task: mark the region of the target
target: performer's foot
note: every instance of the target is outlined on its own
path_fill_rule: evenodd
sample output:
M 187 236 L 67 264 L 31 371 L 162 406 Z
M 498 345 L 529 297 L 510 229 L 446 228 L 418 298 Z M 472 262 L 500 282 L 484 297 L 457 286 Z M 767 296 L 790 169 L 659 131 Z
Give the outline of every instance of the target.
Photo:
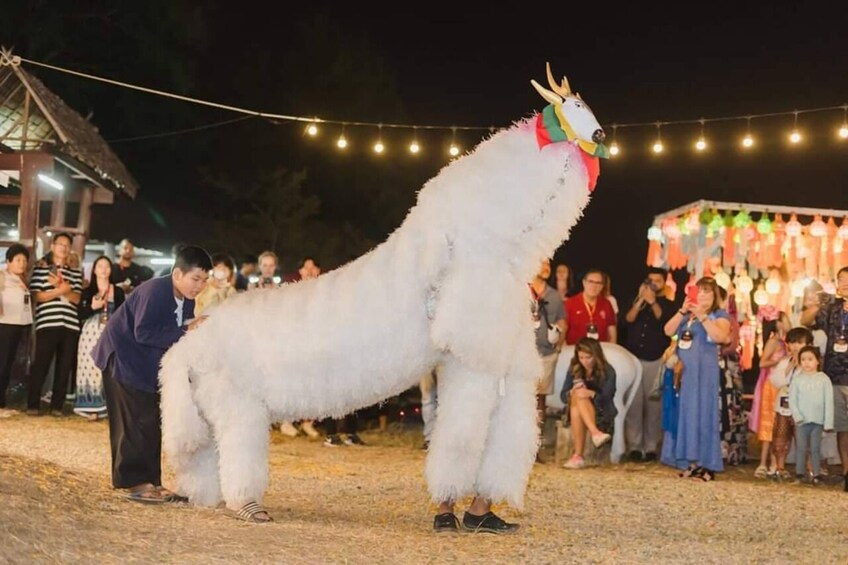
M 232 517 L 246 522 L 259 524 L 260 523 L 268 523 L 274 521 L 270 514 L 256 502 L 249 502 L 236 512 L 228 511 Z
M 478 516 L 465 512 L 463 519 L 463 525 L 464 529 L 474 533 L 512 534 L 518 531 L 520 526 L 514 523 L 508 523 L 490 511 L 482 516 Z
M 344 440 L 345 445 L 356 445 L 363 446 L 368 445 L 355 433 L 351 433 L 346 436 Z
M 459 532 L 459 521 L 455 514 L 448 512 L 447 513 L 437 514 L 434 519 L 434 523 L 433 528 L 435 533 L 439 534 L 443 534 L 447 533 L 450 534 Z

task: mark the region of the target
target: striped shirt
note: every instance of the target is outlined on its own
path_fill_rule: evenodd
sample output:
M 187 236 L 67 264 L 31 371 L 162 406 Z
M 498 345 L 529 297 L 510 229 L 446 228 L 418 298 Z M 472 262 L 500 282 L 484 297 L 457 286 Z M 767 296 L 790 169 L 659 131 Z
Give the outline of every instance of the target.
M 77 305 L 70 302 L 66 296 L 61 296 L 47 302 L 35 303 L 35 329 L 39 330 L 47 328 L 63 327 L 78 332 L 80 328 Z M 36 266 L 33 271 L 29 286 L 31 293 L 50 291 L 56 288 L 48 282 L 49 266 Z M 64 279 L 70 283 L 73 291 L 79 293 L 82 289 L 82 274 L 80 270 L 62 266 L 58 271 Z

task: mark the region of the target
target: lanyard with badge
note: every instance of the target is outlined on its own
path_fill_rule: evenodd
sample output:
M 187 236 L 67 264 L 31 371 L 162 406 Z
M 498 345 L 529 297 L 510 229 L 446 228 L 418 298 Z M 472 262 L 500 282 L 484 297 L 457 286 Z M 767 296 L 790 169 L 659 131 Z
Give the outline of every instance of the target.
M 589 315 L 590 319 L 586 329 L 586 337 L 597 340 L 599 339 L 599 331 L 594 321 L 594 317 L 596 306 L 591 306 L 584 298 L 583 301 Z
M 682 350 L 688 350 L 692 347 L 693 341 L 693 334 L 690 329 L 694 321 L 694 316 L 690 314 L 690 317 L 687 323 L 686 328 L 681 335 L 678 343 L 678 347 Z
M 843 306 L 840 310 L 841 318 L 841 332 L 836 338 L 833 347 L 833 351 L 836 353 L 844 353 L 848 352 L 848 333 L 846 333 L 846 326 L 848 326 L 848 313 Z

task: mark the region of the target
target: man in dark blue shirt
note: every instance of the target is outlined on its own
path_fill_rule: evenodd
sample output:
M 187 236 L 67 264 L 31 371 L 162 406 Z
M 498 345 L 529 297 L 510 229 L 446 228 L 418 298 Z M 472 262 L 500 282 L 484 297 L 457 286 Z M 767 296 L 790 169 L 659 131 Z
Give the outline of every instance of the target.
M 638 294 L 625 316 L 627 331 L 625 347 L 639 359 L 643 369 L 641 383 L 627 414 L 625 422 L 625 438 L 630 452 L 629 456 L 631 460 L 640 461 L 644 459 L 651 461 L 655 460 L 661 431 L 661 399 L 657 393 L 659 389 L 657 384 L 663 353 L 670 342 L 664 331 L 664 325 L 674 314 L 674 304 L 665 296 L 666 288 L 665 282 L 667 274 L 665 270 L 657 268 L 649 268 L 645 281 L 640 286 Z
M 96 366 L 103 372 L 104 391 L 108 408 L 112 462 L 112 481 L 115 488 L 129 489 L 128 499 L 146 503 L 172 502 L 180 497 L 161 487 L 161 425 L 158 386 L 158 373 L 161 359 L 165 352 L 188 331 L 198 326 L 205 317 L 194 319 L 194 299 L 205 286 L 212 263 L 207 251 L 195 246 L 185 246 L 178 254 L 171 274 L 145 281 L 132 293 L 110 319 L 91 354 Z

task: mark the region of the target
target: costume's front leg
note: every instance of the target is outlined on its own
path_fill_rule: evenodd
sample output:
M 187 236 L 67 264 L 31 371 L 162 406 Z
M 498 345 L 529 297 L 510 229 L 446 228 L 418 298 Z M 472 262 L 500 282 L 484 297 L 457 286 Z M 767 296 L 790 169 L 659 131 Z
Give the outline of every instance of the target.
M 534 463 L 539 444 L 536 410 L 536 381 L 531 378 L 511 376 L 505 379 L 502 388 L 503 396 L 500 398 L 492 418 L 482 462 L 479 469 L 476 488 L 479 495 L 494 501 L 505 501 L 517 509 L 523 508 L 524 497 L 529 476 Z
M 435 426 L 429 447 L 426 466 L 426 475 L 429 491 L 434 501 L 439 502 L 455 501 L 463 497 L 475 494 L 475 485 L 489 429 L 491 417 L 498 398 L 498 379 L 494 376 L 476 371 L 462 364 L 458 359 L 449 355 L 439 372 L 438 393 L 439 399 Z

